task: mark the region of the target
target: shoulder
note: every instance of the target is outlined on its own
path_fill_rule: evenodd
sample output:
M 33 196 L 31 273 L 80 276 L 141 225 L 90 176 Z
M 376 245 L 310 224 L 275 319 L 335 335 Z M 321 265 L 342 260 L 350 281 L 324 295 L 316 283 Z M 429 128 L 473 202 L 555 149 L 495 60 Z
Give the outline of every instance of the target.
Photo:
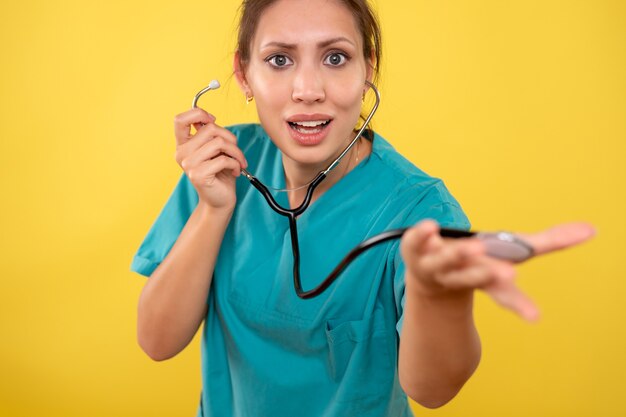
M 271 140 L 266 132 L 260 124 L 256 123 L 249 123 L 245 124 L 237 124 L 224 127 L 233 133 L 237 138 L 237 146 L 241 149 L 249 163 L 251 164 L 250 169 L 257 169 L 256 162 L 260 160 L 274 161 L 279 155 L 279 151 Z
M 224 127 L 231 132 L 237 137 L 239 146 L 243 148 L 266 142 L 269 137 L 261 125 L 257 123 L 248 123 L 244 124 L 237 124 Z
M 236 136 L 246 138 L 253 138 L 261 136 L 266 134 L 264 130 L 260 124 L 256 123 L 243 123 L 241 124 L 237 124 L 226 126 L 225 128 L 234 133 Z
M 419 168 L 401 154 L 384 138 L 375 132 L 372 151 L 370 158 L 370 163 L 372 170 L 376 172 L 376 176 L 380 177 L 392 187 L 395 195 L 400 196 L 410 195 L 413 199 L 419 194 L 440 200 L 442 202 L 456 202 L 441 179 L 430 175 Z
M 391 144 L 376 132 L 370 161 L 377 173 L 376 176 L 383 178 L 390 188 L 389 203 L 404 213 L 406 221 L 413 223 L 426 218 L 434 219 L 443 226 L 468 229 L 471 225 L 460 204 L 447 187 L 442 179 L 430 175 L 419 168 L 393 148 Z

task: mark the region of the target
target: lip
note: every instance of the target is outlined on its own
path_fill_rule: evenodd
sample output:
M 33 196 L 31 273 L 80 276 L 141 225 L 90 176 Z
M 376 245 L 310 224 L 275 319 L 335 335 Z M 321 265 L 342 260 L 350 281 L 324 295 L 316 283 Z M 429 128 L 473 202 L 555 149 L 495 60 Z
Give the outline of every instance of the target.
M 314 113 L 316 114 L 298 114 L 290 116 L 286 120 L 286 127 L 292 139 L 302 146 L 314 146 L 320 144 L 327 136 L 333 123 L 333 118 L 326 114 Z M 328 122 L 318 133 L 303 133 L 298 131 L 291 127 L 290 123 L 312 121 L 321 121 L 323 120 L 328 120 Z
M 329 115 L 325 114 L 315 113 L 317 114 L 299 114 L 293 115 L 287 118 L 286 121 L 289 122 L 299 122 L 308 121 L 329 120 L 333 121 L 333 117 Z

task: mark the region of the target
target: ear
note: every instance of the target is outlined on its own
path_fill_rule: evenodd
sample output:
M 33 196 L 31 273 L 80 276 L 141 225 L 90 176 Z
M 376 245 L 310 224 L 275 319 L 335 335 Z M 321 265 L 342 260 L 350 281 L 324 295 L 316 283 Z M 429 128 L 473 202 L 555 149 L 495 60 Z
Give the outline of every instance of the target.
M 375 54 L 373 48 L 372 50 L 369 59 L 366 59 L 366 80 L 372 83 L 374 74 L 374 70 L 376 63 Z
M 251 90 L 245 76 L 245 69 L 241 62 L 240 55 L 239 51 L 236 51 L 234 55 L 233 66 L 233 70 L 238 83 L 240 87 L 244 94 L 251 93 Z

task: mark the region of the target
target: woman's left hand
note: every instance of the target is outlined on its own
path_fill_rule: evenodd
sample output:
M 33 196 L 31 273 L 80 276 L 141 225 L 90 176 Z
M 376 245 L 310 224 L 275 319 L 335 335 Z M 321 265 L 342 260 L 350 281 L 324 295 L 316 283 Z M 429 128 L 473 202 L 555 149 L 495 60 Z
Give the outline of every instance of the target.
M 450 297 L 480 289 L 486 292 L 498 304 L 515 312 L 527 320 L 536 320 L 539 314 L 536 306 L 515 284 L 516 271 L 512 262 L 493 258 L 486 254 L 484 245 L 478 238 L 448 239 L 440 238 L 438 225 L 433 221 L 427 220 L 419 223 L 404 234 L 401 244 L 401 253 L 405 263 L 407 273 L 406 282 L 407 290 L 425 297 Z M 595 233 L 594 227 L 585 223 L 571 223 L 557 226 L 535 234 L 517 235 L 533 247 L 535 256 L 545 254 L 576 245 L 590 239 Z

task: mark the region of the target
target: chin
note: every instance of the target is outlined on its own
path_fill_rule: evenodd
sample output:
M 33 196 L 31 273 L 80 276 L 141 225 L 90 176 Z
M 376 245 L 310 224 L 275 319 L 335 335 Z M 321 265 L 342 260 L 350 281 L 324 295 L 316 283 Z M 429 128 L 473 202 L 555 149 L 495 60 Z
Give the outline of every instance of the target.
M 327 165 L 331 163 L 334 159 L 333 155 L 327 152 L 323 152 L 321 149 L 301 148 L 292 149 L 287 152 L 282 151 L 285 155 L 294 161 L 303 166 L 312 167 L 318 167 L 321 165 Z

